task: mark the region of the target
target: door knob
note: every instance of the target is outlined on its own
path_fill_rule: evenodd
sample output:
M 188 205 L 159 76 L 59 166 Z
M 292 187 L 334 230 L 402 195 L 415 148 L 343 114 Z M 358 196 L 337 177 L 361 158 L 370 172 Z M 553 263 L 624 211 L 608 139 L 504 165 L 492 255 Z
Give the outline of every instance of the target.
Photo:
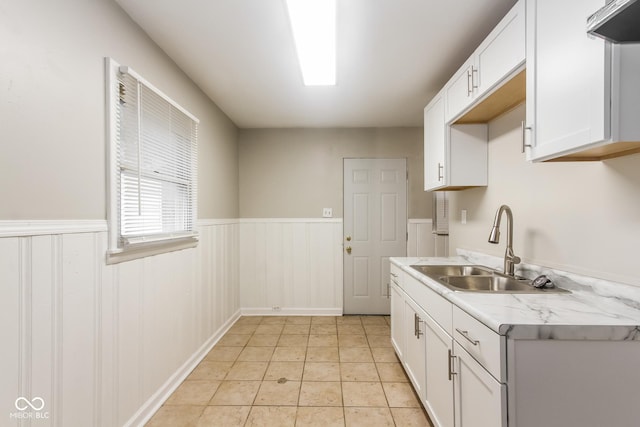
M 351 239 L 351 236 L 346 236 L 346 241 L 349 241 L 347 242 L 351 241 L 352 237 Z
M 352 250 L 351 246 L 347 246 L 346 249 L 345 249 L 348 254 L 351 254 Z

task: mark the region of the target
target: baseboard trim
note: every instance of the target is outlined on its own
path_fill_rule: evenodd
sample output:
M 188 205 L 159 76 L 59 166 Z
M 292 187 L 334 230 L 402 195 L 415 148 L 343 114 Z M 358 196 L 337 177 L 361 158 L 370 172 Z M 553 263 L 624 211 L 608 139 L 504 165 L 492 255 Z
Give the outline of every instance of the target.
M 343 312 L 342 308 L 282 308 L 279 310 L 274 310 L 268 306 L 263 308 L 241 308 L 242 315 L 247 316 L 341 316 Z
M 128 427 L 138 426 L 141 427 L 145 425 L 159 409 L 162 405 L 187 377 L 191 372 L 205 357 L 213 347 L 231 327 L 241 315 L 241 310 L 239 309 L 192 355 L 163 385 L 160 389 L 149 398 L 142 406 L 123 426 Z

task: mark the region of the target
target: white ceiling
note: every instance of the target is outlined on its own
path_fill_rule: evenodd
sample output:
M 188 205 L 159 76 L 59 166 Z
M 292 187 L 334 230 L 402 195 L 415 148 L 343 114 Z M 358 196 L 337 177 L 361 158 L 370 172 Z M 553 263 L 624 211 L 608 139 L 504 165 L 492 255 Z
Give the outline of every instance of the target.
M 305 87 L 302 82 L 283 0 L 116 0 L 123 8 L 205 93 L 241 128 L 280 127 L 363 127 L 422 126 L 422 109 L 508 10 L 515 4 L 514 0 L 338 0 L 338 30 L 337 85 L 333 87 Z

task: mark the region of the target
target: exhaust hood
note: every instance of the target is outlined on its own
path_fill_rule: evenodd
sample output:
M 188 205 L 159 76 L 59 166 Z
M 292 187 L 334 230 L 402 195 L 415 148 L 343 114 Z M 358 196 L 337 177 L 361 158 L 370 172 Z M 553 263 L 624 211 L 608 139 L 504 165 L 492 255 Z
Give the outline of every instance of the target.
M 640 42 L 640 1 L 636 0 L 612 0 L 592 15 L 587 20 L 587 33 L 597 36 L 614 43 L 629 43 Z

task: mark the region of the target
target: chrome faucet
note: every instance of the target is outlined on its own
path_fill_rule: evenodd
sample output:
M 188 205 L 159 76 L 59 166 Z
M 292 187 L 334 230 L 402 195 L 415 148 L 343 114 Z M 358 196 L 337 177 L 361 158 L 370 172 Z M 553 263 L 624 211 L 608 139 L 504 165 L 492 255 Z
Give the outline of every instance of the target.
M 507 225 L 508 229 L 506 247 L 504 262 L 504 274 L 514 277 L 515 275 L 514 268 L 515 264 L 521 263 L 521 259 L 514 254 L 512 246 L 513 234 L 513 216 L 510 207 L 506 205 L 502 205 L 497 211 L 488 241 L 490 243 L 496 244 L 499 243 L 500 232 L 499 230 L 502 213 L 506 211 L 507 219 Z

